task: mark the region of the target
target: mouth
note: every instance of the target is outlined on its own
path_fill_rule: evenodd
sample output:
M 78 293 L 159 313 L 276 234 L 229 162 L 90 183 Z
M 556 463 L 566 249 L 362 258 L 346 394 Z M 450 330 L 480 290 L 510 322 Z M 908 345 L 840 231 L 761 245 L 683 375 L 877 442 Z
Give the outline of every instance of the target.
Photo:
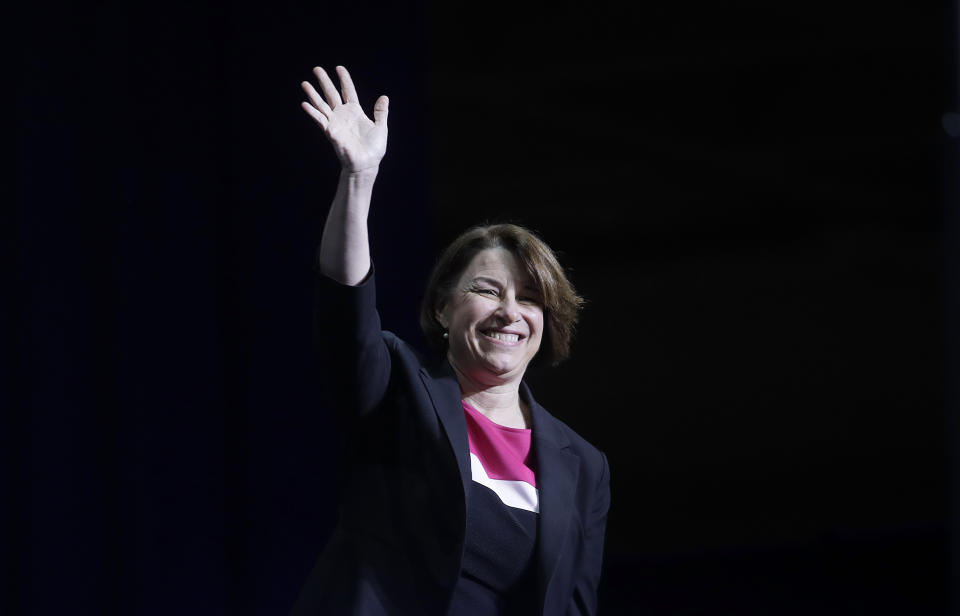
M 519 344 L 525 340 L 526 336 L 522 334 L 511 332 L 506 332 L 495 330 L 482 330 L 481 333 L 483 337 L 493 342 L 494 343 L 506 346 L 514 346 Z

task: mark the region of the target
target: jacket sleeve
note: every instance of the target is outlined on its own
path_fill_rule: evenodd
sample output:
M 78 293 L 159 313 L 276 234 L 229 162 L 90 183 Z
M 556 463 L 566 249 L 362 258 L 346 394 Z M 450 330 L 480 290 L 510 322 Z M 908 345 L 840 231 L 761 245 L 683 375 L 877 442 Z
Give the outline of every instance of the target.
M 605 533 L 610 502 L 610 475 L 607 457 L 601 451 L 601 471 L 592 506 L 584 527 L 585 536 L 583 557 L 574 587 L 568 614 L 575 615 L 593 615 L 597 614 L 598 591 L 601 575 L 603 560 Z
M 319 355 L 324 384 L 330 389 L 338 418 L 341 422 L 369 413 L 380 403 L 386 391 L 390 376 L 391 360 L 381 330 L 380 319 L 376 307 L 375 278 L 373 264 L 367 277 L 357 286 L 344 285 L 318 272 L 315 275 L 314 343 Z

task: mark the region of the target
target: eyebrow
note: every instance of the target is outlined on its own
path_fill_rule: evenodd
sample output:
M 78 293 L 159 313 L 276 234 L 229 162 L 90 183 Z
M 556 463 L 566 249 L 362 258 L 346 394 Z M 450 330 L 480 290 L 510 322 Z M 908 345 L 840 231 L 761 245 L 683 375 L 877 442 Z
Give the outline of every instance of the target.
M 473 278 L 471 282 L 485 281 L 496 286 L 500 287 L 502 286 L 502 282 L 496 279 L 490 277 L 484 276 L 478 276 Z M 536 293 L 541 292 L 534 285 L 527 283 L 529 284 L 524 284 L 521 288 L 526 291 L 532 291 Z

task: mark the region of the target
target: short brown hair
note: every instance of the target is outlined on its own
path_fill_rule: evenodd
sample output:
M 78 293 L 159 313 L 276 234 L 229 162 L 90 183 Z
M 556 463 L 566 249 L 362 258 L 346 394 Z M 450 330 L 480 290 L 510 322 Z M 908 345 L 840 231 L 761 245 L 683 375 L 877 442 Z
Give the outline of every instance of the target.
M 545 328 L 540 352 L 550 364 L 555 365 L 569 357 L 571 340 L 580 309 L 584 301 L 575 291 L 554 253 L 540 238 L 526 228 L 513 224 L 496 224 L 473 227 L 459 236 L 444 250 L 433 269 L 427 285 L 420 311 L 420 325 L 428 340 L 439 349 L 445 349 L 444 329 L 436 319 L 436 312 L 445 305 L 464 271 L 478 253 L 486 249 L 500 247 L 510 251 L 530 276 L 542 296 Z

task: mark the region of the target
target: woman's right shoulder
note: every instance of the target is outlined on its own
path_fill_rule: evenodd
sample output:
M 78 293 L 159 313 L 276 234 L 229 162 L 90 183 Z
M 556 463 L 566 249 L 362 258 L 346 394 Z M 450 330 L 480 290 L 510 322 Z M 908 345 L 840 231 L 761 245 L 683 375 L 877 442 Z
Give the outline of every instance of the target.
M 381 333 L 385 344 L 393 359 L 409 366 L 418 368 L 427 366 L 429 365 L 423 354 L 415 347 L 394 333 L 388 330 L 382 330 Z

